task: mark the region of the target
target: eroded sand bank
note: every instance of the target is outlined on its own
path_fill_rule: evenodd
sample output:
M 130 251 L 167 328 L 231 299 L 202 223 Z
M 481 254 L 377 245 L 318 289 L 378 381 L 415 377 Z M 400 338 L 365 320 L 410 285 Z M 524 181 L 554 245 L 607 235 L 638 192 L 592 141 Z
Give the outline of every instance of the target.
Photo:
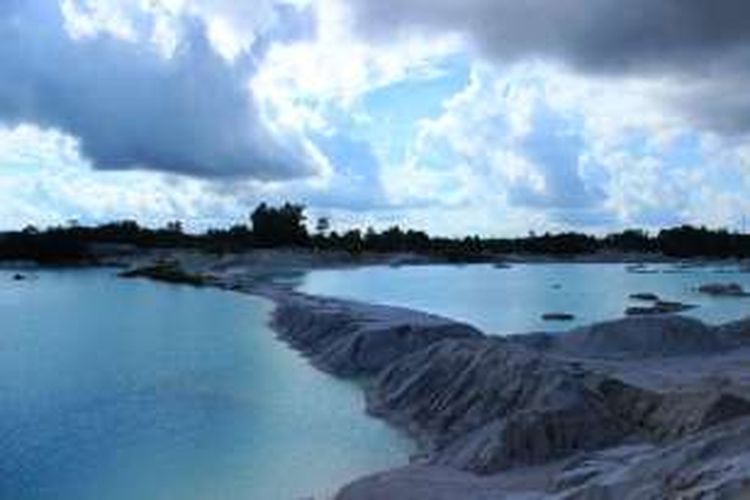
M 310 358 L 313 365 L 335 375 L 364 381 L 368 411 L 411 433 L 419 443 L 421 452 L 410 466 L 361 479 L 341 490 L 340 499 L 626 498 L 750 498 L 750 320 L 712 327 L 695 320 L 669 315 L 614 320 L 556 335 L 541 334 L 506 338 L 488 337 L 469 325 L 411 310 L 305 295 L 263 278 L 277 268 L 303 270 L 309 263 L 267 266 L 259 259 L 183 261 L 186 272 L 210 275 L 214 286 L 266 296 L 277 303 L 272 324 L 281 338 Z

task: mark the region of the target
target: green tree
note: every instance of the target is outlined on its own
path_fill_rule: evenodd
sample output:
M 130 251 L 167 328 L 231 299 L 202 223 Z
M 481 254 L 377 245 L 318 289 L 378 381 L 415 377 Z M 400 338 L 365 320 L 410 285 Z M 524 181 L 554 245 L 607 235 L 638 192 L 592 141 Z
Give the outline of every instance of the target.
M 262 202 L 251 214 L 251 218 L 254 244 L 263 247 L 294 246 L 305 245 L 310 241 L 305 224 L 304 205 L 286 203 L 280 207 L 271 207 Z
M 316 226 L 316 231 L 320 236 L 325 236 L 330 229 L 331 224 L 330 223 L 330 219 L 327 217 L 321 217 L 317 219 Z

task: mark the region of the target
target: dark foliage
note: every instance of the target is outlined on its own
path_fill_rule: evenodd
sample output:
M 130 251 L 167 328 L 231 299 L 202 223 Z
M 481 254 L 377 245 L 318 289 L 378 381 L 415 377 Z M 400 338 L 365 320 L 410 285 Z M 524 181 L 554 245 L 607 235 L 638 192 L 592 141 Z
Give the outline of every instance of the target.
M 0 236 L 0 260 L 29 260 L 48 265 L 63 265 L 87 261 L 90 257 L 87 244 L 69 232 L 58 230 L 50 230 L 41 233 L 28 229 L 22 232 L 8 233 Z
M 174 221 L 159 229 L 144 228 L 134 221 L 120 221 L 93 227 L 83 227 L 73 224 L 68 227 L 56 227 L 40 231 L 32 227 L 0 235 L 0 260 L 31 260 L 46 264 L 69 264 L 94 260 L 101 246 L 132 248 L 192 248 L 215 253 L 237 252 L 253 248 L 304 247 L 319 250 L 337 250 L 357 254 L 365 252 L 385 253 L 408 252 L 430 255 L 454 262 L 479 262 L 495 256 L 509 253 L 561 256 L 572 256 L 604 251 L 659 253 L 675 257 L 750 258 L 750 236 L 702 227 L 683 226 L 664 230 L 653 236 L 642 230 L 634 229 L 599 237 L 573 232 L 537 235 L 515 238 L 482 238 L 475 236 L 460 238 L 431 237 L 424 232 L 394 226 L 383 231 L 353 229 L 342 233 L 330 230 L 330 220 L 318 219 L 313 236 L 308 233 L 303 205 L 290 204 L 274 207 L 262 203 L 250 215 L 251 226 L 240 224 L 224 229 L 211 229 L 204 234 L 194 235 L 184 233 L 180 221 Z
M 725 258 L 730 257 L 745 257 L 750 256 L 750 236 L 742 234 L 730 233 L 725 230 L 712 231 L 704 227 L 698 228 L 687 226 L 683 226 L 676 228 L 661 230 L 657 239 L 659 249 L 667 255 L 679 257 L 708 256 Z
M 303 246 L 308 243 L 309 237 L 305 225 L 304 206 L 287 203 L 278 208 L 262 203 L 254 211 L 251 215 L 253 238 L 255 246 L 262 247 L 295 246 Z

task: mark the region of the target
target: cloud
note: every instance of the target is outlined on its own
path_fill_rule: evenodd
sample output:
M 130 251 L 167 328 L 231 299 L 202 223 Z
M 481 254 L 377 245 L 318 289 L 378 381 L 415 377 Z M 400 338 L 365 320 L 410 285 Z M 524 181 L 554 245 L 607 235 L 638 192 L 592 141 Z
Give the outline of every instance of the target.
M 750 3 L 745 0 L 726 0 L 715 2 L 700 0 L 634 0 L 626 2 L 619 0 L 468 0 L 461 2 L 450 0 L 352 0 L 358 31 L 375 39 L 386 40 L 400 34 L 418 32 L 461 33 L 487 58 L 504 63 L 539 59 L 564 63 L 583 73 L 604 76 L 636 75 L 672 79 L 672 91 L 666 100 L 698 126 L 729 134 L 750 132 L 750 98 L 744 90 L 750 85 Z
M 588 78 L 556 65 L 541 63 L 518 64 L 504 69 L 479 61 L 473 65 L 470 84 L 446 102 L 442 116 L 422 122 L 410 162 L 390 172 L 385 178 L 400 180 L 401 194 L 413 196 L 411 191 L 431 193 L 435 198 L 452 199 L 454 207 L 471 207 L 478 214 L 498 213 L 495 219 L 488 222 L 485 231 L 501 228 L 523 233 L 524 217 L 535 230 L 586 229 L 599 231 L 638 225 L 653 227 L 682 223 L 733 225 L 750 204 L 736 202 L 750 184 L 750 156 L 747 141 L 706 132 L 692 127 L 689 121 L 670 114 L 664 102 L 654 97 L 665 90 L 663 82 L 632 78 L 622 79 Z M 451 210 L 437 201 L 432 204 L 434 209 Z M 452 181 L 443 185 L 435 181 L 441 177 Z M 522 221 L 512 226 L 510 220 Z
M 511 203 L 528 206 L 573 209 L 587 208 L 601 204 L 605 197 L 604 193 L 596 186 L 587 185 L 581 174 L 585 144 L 579 123 L 551 110 L 544 102 L 539 101 L 535 103 L 531 130 L 521 141 L 520 148 L 525 157 L 533 163 L 540 174 L 542 180 L 541 189 L 535 189 L 527 184 L 511 185 L 509 197 Z
M 328 137 L 319 137 L 317 142 L 331 163 L 333 174 L 321 192 L 311 189 L 301 197 L 307 202 L 319 207 L 328 208 L 343 208 L 353 211 L 362 211 L 380 209 L 388 205 L 383 190 L 380 177 L 380 163 L 374 155 L 368 142 L 354 139 L 342 134 Z
M 447 0 L 351 0 L 357 12 L 359 27 L 366 32 L 380 34 L 412 28 L 452 30 L 467 33 L 487 52 L 502 58 L 522 58 L 534 56 L 561 58 L 581 66 L 598 69 L 609 68 L 618 71 L 636 66 L 679 64 L 689 66 L 708 62 L 712 56 L 746 46 L 750 40 L 748 26 L 750 4 L 743 0 L 725 0 L 721 2 L 707 2 L 703 0 L 634 0 L 624 4 L 618 0 L 531 0 L 520 2 L 509 0 L 469 0 L 462 2 Z
M 138 2 L 106 2 L 70 8 L 77 3 L 66 1 L 65 13 L 55 3 L 44 0 L 4 0 L 0 7 L 0 121 L 6 125 L 33 124 L 41 128 L 59 130 L 77 139 L 82 154 L 100 170 L 149 169 L 203 177 L 243 177 L 263 180 L 297 178 L 315 173 L 318 167 L 312 156 L 313 146 L 293 129 L 281 129 L 266 121 L 249 87 L 249 78 L 256 70 L 260 54 L 240 40 L 239 34 L 268 22 L 264 18 L 255 24 L 238 21 L 246 17 L 222 15 L 224 11 L 190 10 L 157 13 L 137 8 Z
M 199 229 L 244 220 L 250 206 L 252 188 L 240 196 L 221 192 L 212 181 L 144 171 L 92 171 L 90 163 L 81 157 L 74 140 L 60 133 L 44 131 L 28 126 L 21 126 L 13 129 L 0 129 L 0 191 L 3 201 L 0 205 L 0 230 L 16 229 L 28 224 L 43 226 L 62 224 L 74 219 L 83 224 L 99 223 L 122 219 L 136 219 L 147 225 L 160 226 L 170 220 L 181 219 L 189 229 Z
M 423 121 L 417 146 L 414 151 L 413 167 L 427 177 L 448 169 L 460 174 L 462 181 L 453 183 L 454 190 L 462 189 L 464 199 L 468 202 L 478 197 L 484 198 L 486 203 L 502 203 L 510 207 L 576 213 L 601 208 L 606 196 L 601 187 L 605 180 L 600 167 L 588 154 L 583 120 L 577 112 L 563 108 L 553 108 L 546 91 L 545 80 L 531 71 L 500 72 L 488 67 L 473 69 L 470 84 L 446 104 L 444 113 L 435 119 Z M 438 158 L 433 158 L 436 151 L 442 152 Z

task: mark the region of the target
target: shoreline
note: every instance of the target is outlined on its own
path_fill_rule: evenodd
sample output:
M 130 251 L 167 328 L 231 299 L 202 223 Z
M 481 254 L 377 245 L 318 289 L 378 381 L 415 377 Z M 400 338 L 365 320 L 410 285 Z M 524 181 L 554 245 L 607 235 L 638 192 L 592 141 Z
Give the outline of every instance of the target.
M 198 249 L 181 247 L 145 248 L 132 247 L 112 249 L 96 247 L 91 256 L 83 260 L 56 263 L 41 263 L 30 260 L 0 260 L 0 268 L 24 268 L 28 269 L 43 268 L 72 268 L 104 266 L 127 267 L 134 264 L 175 257 L 181 260 L 210 260 L 216 263 L 239 261 L 253 263 L 264 262 L 272 266 L 288 266 L 307 269 L 376 266 L 382 265 L 398 267 L 402 265 L 415 266 L 423 265 L 540 264 L 579 264 L 597 263 L 620 264 L 675 264 L 687 267 L 699 267 L 709 265 L 750 265 L 750 259 L 734 257 L 717 258 L 711 257 L 678 257 L 652 252 L 598 251 L 589 253 L 569 254 L 537 253 L 487 253 L 474 255 L 464 260 L 429 253 L 399 252 L 372 252 L 352 253 L 342 250 L 318 250 L 300 247 L 254 249 L 238 252 L 226 252 L 216 253 Z
M 431 498 L 483 498 L 473 491 L 486 487 L 490 496 L 537 495 L 539 499 L 561 494 L 587 499 L 589 492 L 606 487 L 608 469 L 569 486 L 567 476 L 585 473 L 575 465 L 583 456 L 604 457 L 636 445 L 631 460 L 656 460 L 653 468 L 667 468 L 655 477 L 642 476 L 623 487 L 628 489 L 643 481 L 658 491 L 665 477 L 676 472 L 653 458 L 665 449 L 679 456 L 692 440 L 706 438 L 706 447 L 724 439 L 722 425 L 730 432 L 747 432 L 750 441 L 750 390 L 738 395 L 726 387 L 707 387 L 700 378 L 687 385 L 678 374 L 705 355 L 714 363 L 703 370 L 712 375 L 725 357 L 738 356 L 729 369 L 730 374 L 750 360 L 750 322 L 734 322 L 712 327 L 701 322 L 677 316 L 630 318 L 600 323 L 543 338 L 538 335 L 510 339 L 492 338 L 464 323 L 412 310 L 302 294 L 290 287 L 262 285 L 234 291 L 262 296 L 275 302 L 272 325 L 279 338 L 303 354 L 317 368 L 335 376 L 365 380 L 366 412 L 409 434 L 417 444 L 420 452 L 410 465 L 363 478 L 343 487 L 336 498 L 342 500 L 421 498 L 414 493 L 427 487 Z M 649 359 L 656 365 L 669 361 L 676 366 L 661 373 L 670 383 L 644 384 L 637 374 Z M 455 429 L 465 414 L 473 411 L 467 400 L 488 398 L 502 401 L 505 408 L 492 407 Z M 517 391 L 544 394 L 545 403 L 517 400 Z M 709 486 L 716 489 L 735 488 L 739 480 L 727 474 L 726 484 Z M 462 478 L 442 493 L 446 474 Z M 594 352 L 581 351 L 582 345 L 596 343 Z M 371 360 L 358 357 L 360 352 L 375 353 Z M 470 381 L 451 388 L 455 379 L 465 378 Z M 383 346 L 388 346 L 388 357 L 376 355 Z M 680 463 L 681 468 L 698 466 L 699 462 Z M 743 457 L 750 466 L 750 454 Z
M 740 434 L 750 450 L 750 382 L 742 371 L 750 362 L 750 320 L 712 327 L 680 316 L 630 318 L 595 324 L 559 334 L 507 338 L 489 337 L 470 325 L 414 310 L 308 295 L 295 291 L 293 285 L 274 284 L 266 279 L 278 266 L 292 272 L 331 267 L 331 262 L 305 268 L 308 262 L 269 266 L 269 258 L 250 264 L 247 258 L 187 260 L 178 255 L 188 275 L 212 275 L 212 281 L 194 283 L 262 297 L 274 303 L 271 326 L 279 338 L 304 355 L 314 367 L 335 376 L 363 381 L 368 412 L 414 437 L 420 454 L 412 465 L 362 478 L 342 488 L 337 500 L 420 498 L 419 492 L 429 492 L 428 498 L 512 498 L 518 493 L 530 498 L 589 498 L 595 492 L 614 490 L 606 498 L 619 498 L 646 486 L 658 492 L 675 472 L 673 465 L 689 471 L 704 465 L 689 456 L 696 441 L 714 449 L 717 467 L 731 457 L 750 471 L 750 452 L 735 454 L 725 445 L 727 433 Z M 718 472 L 705 487 L 714 492 L 745 486 L 750 476 Z M 624 483 L 610 484 L 614 473 L 634 477 Z M 647 460 L 658 475 L 635 467 Z M 659 461 L 661 452 L 677 455 L 669 461 Z M 700 474 L 692 482 L 702 486 Z M 143 265 L 143 259 L 130 265 Z

